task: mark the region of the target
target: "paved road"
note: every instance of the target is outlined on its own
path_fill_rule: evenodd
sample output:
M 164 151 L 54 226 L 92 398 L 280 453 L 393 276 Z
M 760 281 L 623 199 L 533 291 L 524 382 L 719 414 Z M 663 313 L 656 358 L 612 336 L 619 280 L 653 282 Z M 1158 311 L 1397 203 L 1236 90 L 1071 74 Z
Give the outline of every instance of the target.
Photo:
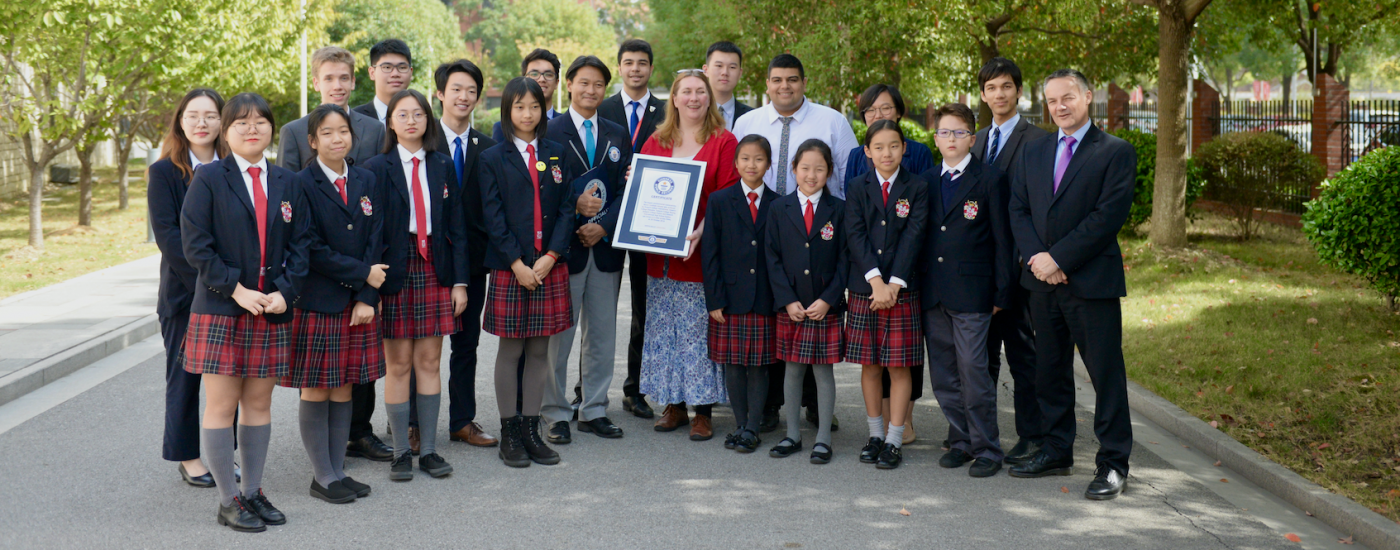
M 347 505 L 329 505 L 306 495 L 311 473 L 296 430 L 296 392 L 279 388 L 274 397 L 274 433 L 264 488 L 290 520 L 262 534 L 238 534 L 214 524 L 216 492 L 184 486 L 172 464 L 160 460 L 163 363 L 156 337 L 0 409 L 0 548 L 194 548 L 250 545 L 303 548 L 424 547 L 515 548 L 891 548 L 1241 549 L 1294 548 L 1279 528 L 1314 534 L 1307 547 L 1337 547 L 1325 525 L 1287 525 L 1296 512 L 1264 494 L 1222 494 L 1151 450 L 1177 443 L 1138 439 L 1128 493 L 1112 503 L 1087 502 L 1080 493 L 1091 478 L 1095 444 L 1081 437 L 1074 476 L 1022 481 L 1003 474 L 982 480 L 937 467 L 937 440 L 946 428 L 930 394 L 915 409 L 920 441 L 906 448 L 906 463 L 895 471 L 878 471 L 855 460 L 864 436 L 857 366 L 838 366 L 838 415 L 845 427 L 835 434 L 836 457 L 832 465 L 812 466 L 802 456 L 781 460 L 724 450 L 720 439 L 691 443 L 682 431 L 662 434 L 620 410 L 622 363 L 612 386 L 612 418 L 628 432 L 623 440 L 605 440 L 576 432 L 574 444 L 560 447 L 561 465 L 517 470 L 501 465 L 494 451 L 448 442 L 442 428 L 439 449 L 457 472 L 443 480 L 419 476 L 409 483 L 389 483 L 385 464 L 349 458 L 347 471 L 374 486 L 374 495 Z M 498 432 L 489 367 L 479 372 L 481 422 Z M 1009 392 L 1002 391 L 1002 433 L 1012 433 Z M 734 426 L 727 409 L 716 410 L 716 430 L 723 434 Z M 483 338 L 482 355 L 487 363 L 495 358 L 496 338 Z M 1089 433 L 1090 415 L 1081 409 L 1081 433 Z M 1263 502 L 1250 513 L 1239 502 Z M 385 421 L 381 408 L 374 425 L 382 431 Z M 781 437 L 767 433 L 765 449 Z M 809 444 L 815 432 L 803 428 Z

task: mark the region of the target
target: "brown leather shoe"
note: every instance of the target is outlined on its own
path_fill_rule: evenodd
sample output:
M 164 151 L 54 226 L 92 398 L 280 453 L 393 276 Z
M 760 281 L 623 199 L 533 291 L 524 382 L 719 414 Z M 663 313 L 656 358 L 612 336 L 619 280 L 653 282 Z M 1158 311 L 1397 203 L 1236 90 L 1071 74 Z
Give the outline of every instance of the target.
M 691 428 L 689 438 L 693 441 L 705 441 L 713 438 L 713 430 L 710 416 L 696 415 L 691 424 Z
M 450 434 L 450 441 L 463 441 L 471 445 L 479 447 L 493 447 L 499 445 L 499 440 L 495 437 L 489 434 L 485 433 L 483 428 L 477 422 L 472 422 L 457 431 Z
M 662 414 L 655 422 L 654 427 L 655 431 L 662 432 L 668 432 L 676 430 L 678 427 L 689 424 L 690 422 L 686 408 L 674 405 L 667 405 L 664 409 Z
M 420 454 L 420 430 L 416 427 L 409 427 L 408 436 L 411 453 L 416 456 Z

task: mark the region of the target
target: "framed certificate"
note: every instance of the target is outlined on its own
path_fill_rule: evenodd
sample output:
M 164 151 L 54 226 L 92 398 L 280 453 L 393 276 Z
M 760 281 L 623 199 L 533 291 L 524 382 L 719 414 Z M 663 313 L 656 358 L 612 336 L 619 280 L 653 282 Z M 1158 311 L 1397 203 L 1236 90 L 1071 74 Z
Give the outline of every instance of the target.
M 684 257 L 690 253 L 690 243 L 685 238 L 694 230 L 706 162 L 638 154 L 632 157 L 631 175 L 623 196 L 613 241 L 614 248 L 678 257 Z

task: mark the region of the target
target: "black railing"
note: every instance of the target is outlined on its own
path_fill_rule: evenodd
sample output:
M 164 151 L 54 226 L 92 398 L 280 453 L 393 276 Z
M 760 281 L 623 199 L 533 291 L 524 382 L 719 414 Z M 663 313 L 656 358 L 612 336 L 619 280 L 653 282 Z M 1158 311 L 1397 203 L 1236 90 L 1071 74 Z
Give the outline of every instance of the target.
M 1373 150 L 1400 144 L 1400 100 L 1373 100 L 1354 100 L 1349 102 L 1341 120 L 1336 123 L 1341 126 L 1343 131 L 1342 162 L 1343 168 Z
M 1222 102 L 1207 116 L 1215 136 L 1244 132 L 1264 132 L 1280 135 L 1298 147 L 1306 155 L 1312 151 L 1312 100 L 1283 101 L 1279 100 L 1264 101 L 1232 100 Z M 1301 214 L 1305 211 L 1304 203 L 1311 199 L 1311 182 L 1274 177 L 1274 172 L 1266 167 L 1255 167 L 1263 170 L 1269 184 L 1263 189 L 1249 190 L 1254 193 L 1263 192 L 1269 196 L 1260 203 L 1293 214 Z M 1207 198 L 1222 197 L 1237 189 L 1206 189 Z

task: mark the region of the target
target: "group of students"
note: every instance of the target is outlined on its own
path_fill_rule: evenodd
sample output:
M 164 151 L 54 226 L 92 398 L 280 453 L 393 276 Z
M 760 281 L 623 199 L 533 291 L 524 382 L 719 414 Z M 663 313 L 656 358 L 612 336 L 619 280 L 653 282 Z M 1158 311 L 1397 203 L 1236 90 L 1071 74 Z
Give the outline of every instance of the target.
M 833 459 L 834 363 L 859 363 L 870 437 L 858 459 L 882 469 L 898 468 L 927 347 L 933 388 L 950 426 L 941 465 L 986 478 L 1010 462 L 1020 477 L 1070 473 L 1063 425 L 1040 420 L 1046 398 L 1033 385 L 1062 378 L 1012 352 L 1019 444 L 1003 453 L 995 420 L 998 338 L 1031 348 L 1023 279 L 1065 284 L 1065 272 L 1031 258 L 1017 228 L 1017 194 L 1003 169 L 1024 145 L 1045 134 L 1016 115 L 1022 75 L 1012 62 L 998 57 L 978 77 L 995 124 L 978 134 L 973 110 L 955 102 L 933 114 L 941 166 L 927 147 L 904 138 L 903 100 L 894 86 L 874 85 L 859 101 L 868 129 L 860 145 L 840 113 L 805 99 L 806 73 L 797 57 L 781 53 L 768 66 L 769 105 L 752 109 L 734 99 L 743 53 L 724 41 L 707 50 L 705 68 L 678 71 L 666 102 L 650 95 L 652 48 L 641 40 L 626 40 L 617 54 L 623 91 L 605 98 L 613 73 L 600 58 L 582 55 L 566 68 L 546 50 L 531 52 L 501 92 L 501 119 L 490 138 L 470 126 L 485 85 L 480 69 L 465 59 L 442 64 L 433 73 L 441 118 L 427 97 L 411 89 L 412 59 L 406 43 L 391 38 L 370 49 L 375 100 L 352 109 L 345 103 L 354 87 L 355 57 L 337 46 L 317 50 L 310 63 L 323 104 L 282 128 L 278 167 L 265 160 L 276 122 L 265 100 L 252 92 L 224 100 L 214 90 L 194 89 L 181 100 L 149 182 L 151 218 L 163 256 L 159 312 L 168 355 L 165 459 L 177 461 L 185 482 L 220 491 L 219 524 L 255 532 L 287 521 L 260 488 L 271 430 L 270 398 L 275 384 L 300 389 L 299 430 L 312 467 L 311 496 L 340 504 L 370 495 L 371 487 L 344 474 L 346 453 L 389 462 L 390 480 L 411 481 L 414 465 L 434 478 L 453 470 L 437 451 L 442 337 L 450 337 L 449 420 L 451 440 L 493 447 L 508 467 L 560 463 L 555 445 L 571 443 L 570 425 L 605 438 L 621 438 L 623 430 L 606 417 L 615 353 L 617 303 L 624 266 L 632 283 L 633 322 L 623 409 L 644 419 L 654 416 L 645 396 L 666 406 L 653 427 L 663 433 L 689 424 L 692 441 L 713 438 L 712 406 L 728 402 L 737 422 L 724 447 L 753 453 L 786 404 L 787 435 L 768 454 L 781 459 L 802 451 L 800 408 L 815 408 L 818 428 L 809 461 L 823 465 Z M 690 257 L 625 253 L 611 243 L 634 153 L 706 162 Z M 475 351 L 482 330 L 501 338 L 493 376 L 501 423 L 499 441 L 475 423 Z M 1062 98 L 1083 142 L 1087 81 L 1071 70 L 1051 76 L 1074 85 Z M 380 377 L 393 445 L 386 446 L 367 427 Z M 1107 489 L 1090 498 L 1116 497 L 1126 473 L 1127 450 L 1114 446 Z M 580 333 L 579 377 L 570 402 L 567 373 L 575 332 Z M 568 87 L 568 111 L 550 108 L 561 76 Z M 1084 344 L 1079 325 L 1051 335 Z M 1019 316 L 1000 328 L 995 315 L 1013 307 Z M 1031 227 L 1037 241 L 1071 238 Z M 1096 343 L 1093 371 L 1111 354 Z M 207 398 L 203 419 L 197 415 L 200 386 Z M 1064 168 L 1054 164 L 1056 192 Z

